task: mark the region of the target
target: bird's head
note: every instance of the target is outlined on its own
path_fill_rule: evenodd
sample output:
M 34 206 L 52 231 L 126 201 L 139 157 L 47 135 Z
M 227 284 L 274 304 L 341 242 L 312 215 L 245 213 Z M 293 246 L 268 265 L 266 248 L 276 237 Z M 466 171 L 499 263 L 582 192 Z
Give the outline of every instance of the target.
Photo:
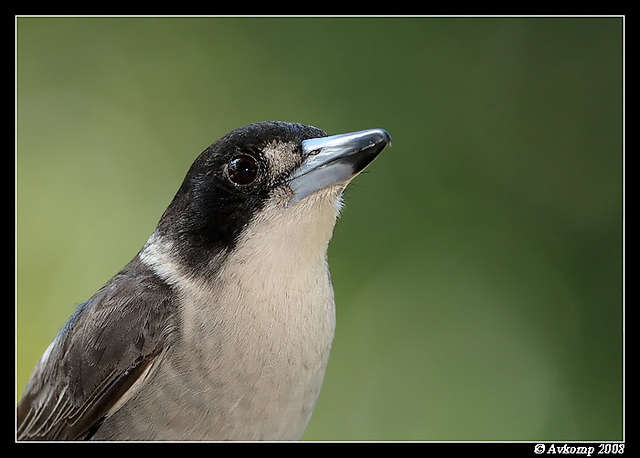
M 203 151 L 193 163 L 175 197 L 158 224 L 157 234 L 170 239 L 185 261 L 192 266 L 202 266 L 211 256 L 232 250 L 246 231 L 254 231 L 256 236 L 269 231 L 285 244 L 288 239 L 292 244 L 299 236 L 319 243 L 325 250 L 340 209 L 342 192 L 349 182 L 369 164 L 390 142 L 390 136 L 385 130 L 377 129 L 332 136 L 317 128 L 297 123 L 279 122 L 263 122 L 248 125 L 230 132 Z

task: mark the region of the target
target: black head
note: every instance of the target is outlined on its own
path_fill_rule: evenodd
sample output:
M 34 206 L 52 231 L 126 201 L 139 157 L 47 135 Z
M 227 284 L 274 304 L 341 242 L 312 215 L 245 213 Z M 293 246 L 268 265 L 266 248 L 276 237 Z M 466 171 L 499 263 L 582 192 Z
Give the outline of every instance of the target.
M 302 142 L 307 139 L 327 136 L 322 130 L 304 124 L 281 122 L 264 122 L 244 126 L 229 133 L 204 150 L 193 163 L 176 195 L 159 222 L 157 230 L 159 235 L 177 245 L 177 250 L 189 264 L 196 266 L 210 259 L 212 252 L 219 253 L 232 249 L 240 234 L 255 214 L 261 210 L 274 192 L 282 192 L 290 175 L 303 161 Z

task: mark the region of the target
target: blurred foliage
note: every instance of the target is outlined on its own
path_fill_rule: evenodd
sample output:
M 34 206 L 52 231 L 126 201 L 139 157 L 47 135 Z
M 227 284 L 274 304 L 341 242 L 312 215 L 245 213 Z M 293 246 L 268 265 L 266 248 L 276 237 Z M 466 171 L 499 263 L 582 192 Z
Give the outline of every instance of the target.
M 622 195 L 623 31 L 621 18 L 100 18 L 17 18 L 17 394 L 18 398 L 35 363 L 72 311 L 123 266 L 145 242 L 196 155 L 225 132 L 250 122 L 274 119 L 304 122 L 334 133 L 381 127 L 391 132 L 394 142 L 351 187 L 329 251 L 338 309 L 337 333 L 323 390 L 304 439 L 314 440 L 618 440 L 623 438 L 623 386 Z

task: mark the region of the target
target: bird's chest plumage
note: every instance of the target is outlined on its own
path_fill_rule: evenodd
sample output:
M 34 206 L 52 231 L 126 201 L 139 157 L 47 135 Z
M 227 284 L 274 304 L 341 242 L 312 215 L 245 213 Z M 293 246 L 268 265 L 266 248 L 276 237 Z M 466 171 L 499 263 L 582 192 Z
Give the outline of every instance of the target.
M 111 429 L 125 435 L 117 426 L 118 419 L 128 417 L 126 423 L 133 436 L 154 439 L 154 429 L 149 429 L 149 425 L 159 425 L 158 431 L 174 430 L 172 437 L 188 440 L 252 440 L 269 439 L 296 440 L 300 438 L 311 415 L 321 388 L 335 329 L 334 296 L 326 259 L 326 251 L 290 250 L 286 260 L 248 246 L 234 252 L 212 279 L 189 280 L 185 277 L 175 284 L 180 312 L 180 337 L 163 353 L 146 378 L 147 388 L 120 409 L 105 425 L 104 434 Z M 135 418 L 141 430 L 131 426 L 131 417 Z
M 324 263 L 317 268 L 325 270 L 305 277 L 299 282 L 287 282 L 277 281 L 278 272 L 263 273 L 260 288 L 238 283 L 233 272 L 223 273 L 218 281 L 215 299 L 200 298 L 198 303 L 189 303 L 197 298 L 197 294 L 188 294 L 189 299 L 183 303 L 183 336 L 180 344 L 189 347 L 201 372 L 197 377 L 187 376 L 184 381 L 196 398 L 194 405 L 204 405 L 208 411 L 203 412 L 203 428 L 211 433 L 245 440 L 270 438 L 299 439 L 311 414 L 321 387 L 333 337 L 335 324 L 333 292 Z

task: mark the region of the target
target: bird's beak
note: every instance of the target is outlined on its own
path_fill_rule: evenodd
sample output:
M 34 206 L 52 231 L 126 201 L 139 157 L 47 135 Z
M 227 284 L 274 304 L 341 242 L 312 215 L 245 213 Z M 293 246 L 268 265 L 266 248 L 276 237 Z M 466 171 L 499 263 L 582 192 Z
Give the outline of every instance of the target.
M 289 184 L 294 193 L 293 201 L 296 202 L 321 189 L 336 185 L 345 185 L 365 168 L 391 141 L 391 137 L 388 132 L 382 129 L 373 129 L 351 133 L 317 138 L 306 139 L 302 143 L 303 163 L 291 174 Z

